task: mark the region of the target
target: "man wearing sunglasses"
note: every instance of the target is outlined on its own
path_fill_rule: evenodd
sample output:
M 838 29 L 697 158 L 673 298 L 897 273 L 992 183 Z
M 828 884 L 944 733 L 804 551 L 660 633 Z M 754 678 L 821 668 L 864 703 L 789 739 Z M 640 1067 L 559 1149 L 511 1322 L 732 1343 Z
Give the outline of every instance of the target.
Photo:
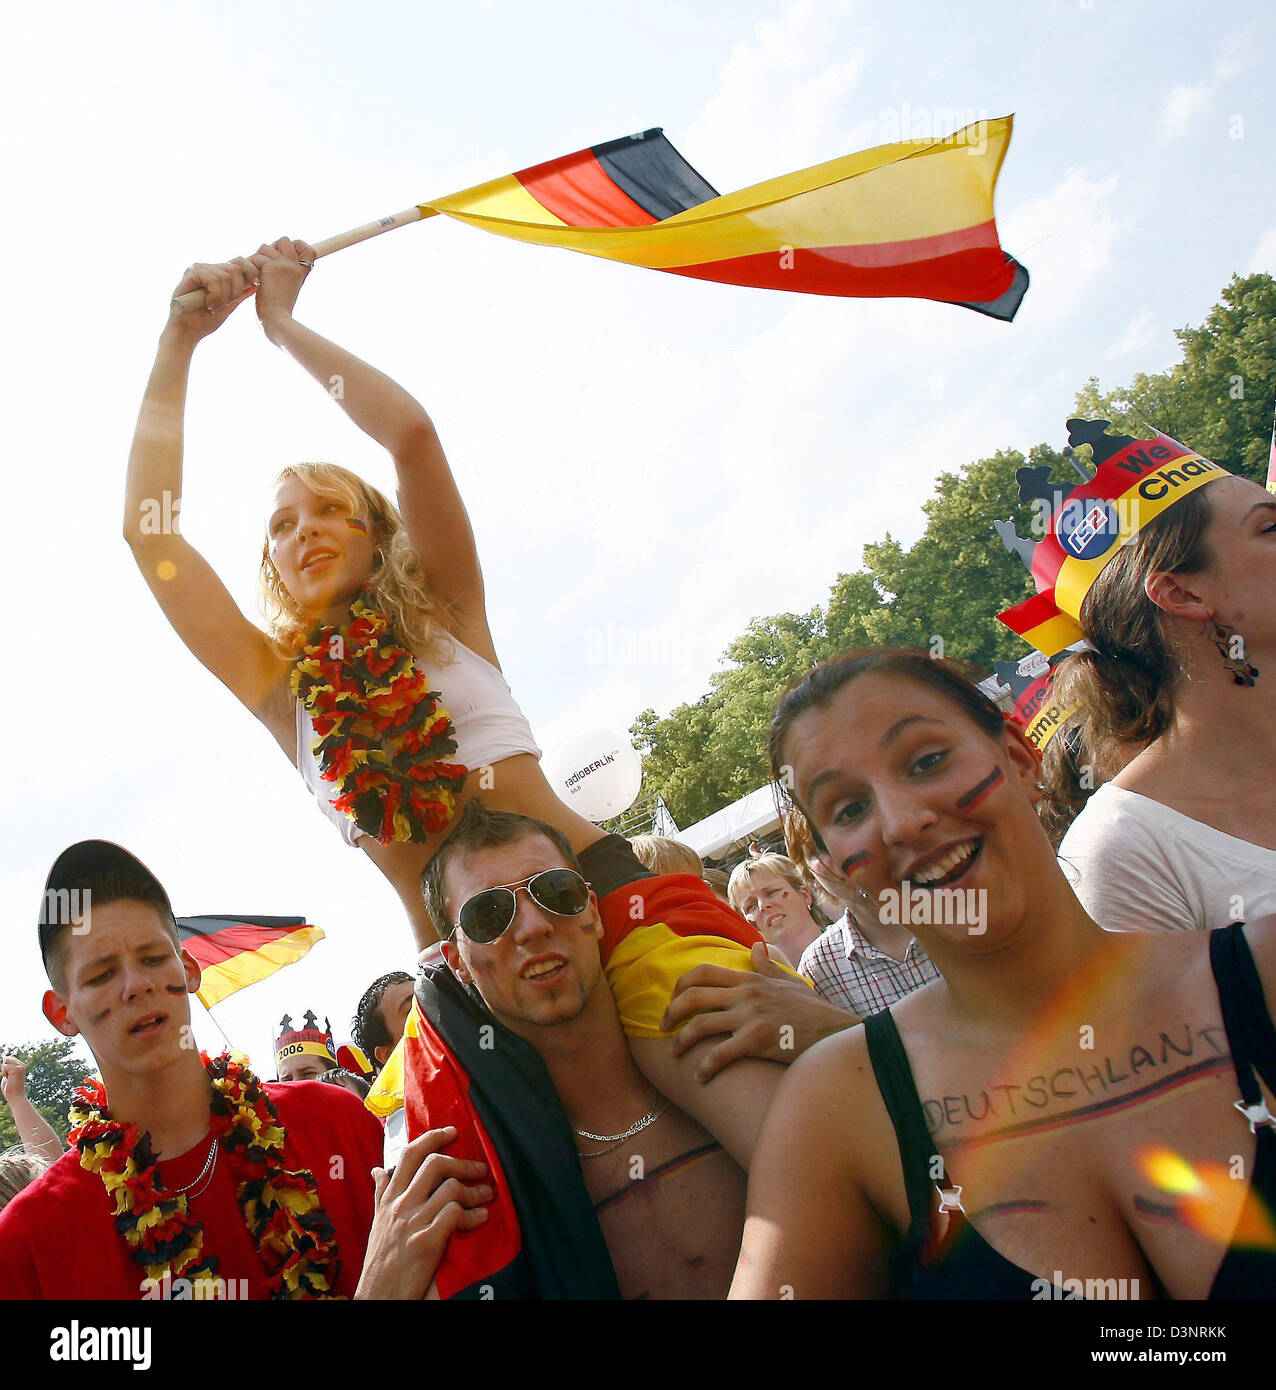
M 630 1298 L 723 1298 L 730 1283 L 743 1225 L 746 1180 L 742 1171 L 708 1134 L 651 1087 L 632 1059 L 599 955 L 604 929 L 598 902 L 569 846 L 554 829 L 527 818 L 488 810 L 475 798 L 423 877 L 426 904 L 440 929 L 446 966 L 423 970 L 405 1049 L 408 1132 L 416 1135 L 425 1124 L 454 1123 L 463 1133 L 449 1152 L 490 1162 L 497 1192 L 486 1228 L 453 1238 L 437 1278 L 440 1293 L 488 1297 L 615 1296 Z M 508 1286 L 482 1272 L 502 1275 L 505 1257 L 537 1261 L 534 1278 Z M 580 1276 L 595 1255 L 599 1229 L 613 1269 Z M 680 874 L 675 892 L 704 896 L 720 911 L 706 884 Z M 462 1090 L 478 1116 L 468 1133 L 454 1098 Z M 634 886 L 649 894 L 671 880 L 652 878 Z M 486 1264 L 473 1252 L 492 1246 Z

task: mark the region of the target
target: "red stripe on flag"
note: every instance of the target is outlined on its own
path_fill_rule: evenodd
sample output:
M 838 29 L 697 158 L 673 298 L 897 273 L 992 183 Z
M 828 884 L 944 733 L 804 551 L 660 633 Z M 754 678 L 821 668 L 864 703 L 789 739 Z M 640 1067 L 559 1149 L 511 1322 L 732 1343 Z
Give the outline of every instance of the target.
M 285 938 L 304 928 L 300 925 L 269 928 L 246 925 L 229 925 L 213 934 L 181 933 L 181 944 L 201 966 L 219 964 L 239 954 L 256 952 L 268 943 Z
M 616 185 L 591 152 L 585 151 L 556 159 L 520 172 L 514 176 L 541 205 L 568 225 L 580 227 L 597 226 L 633 227 L 655 224 L 657 220 Z
M 948 253 L 932 253 L 924 260 L 907 253 L 916 243 L 903 243 L 809 249 L 797 248 L 678 267 L 661 267 L 676 275 L 738 285 L 846 297 L 916 297 L 946 302 L 983 304 L 995 301 L 1011 287 L 1015 272 L 998 246 L 975 248 Z M 942 242 L 949 238 L 939 237 L 924 240 Z M 906 254 L 891 254 L 900 247 Z

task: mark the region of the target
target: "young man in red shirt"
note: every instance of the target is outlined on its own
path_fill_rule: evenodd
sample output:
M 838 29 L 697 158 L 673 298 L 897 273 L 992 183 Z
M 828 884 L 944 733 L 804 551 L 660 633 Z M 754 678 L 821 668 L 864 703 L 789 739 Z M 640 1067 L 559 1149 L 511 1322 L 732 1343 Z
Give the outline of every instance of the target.
M 45 1017 L 65 1036 L 83 1035 L 100 1069 L 101 1083 L 87 1083 L 77 1102 L 70 1150 L 0 1213 L 0 1298 L 419 1298 L 426 1296 L 448 1236 L 486 1220 L 484 1166 L 434 1152 L 453 1139 L 452 1131 L 431 1131 L 406 1149 L 392 1177 L 379 1171 L 382 1129 L 351 1094 L 319 1083 L 264 1083 L 228 1057 L 205 1062 L 192 1041 L 188 996 L 199 987 L 199 967 L 182 948 L 168 896 L 153 874 L 127 851 L 102 841 L 84 841 L 61 854 L 49 876 L 40 918 L 40 946 L 51 986 L 44 999 Z

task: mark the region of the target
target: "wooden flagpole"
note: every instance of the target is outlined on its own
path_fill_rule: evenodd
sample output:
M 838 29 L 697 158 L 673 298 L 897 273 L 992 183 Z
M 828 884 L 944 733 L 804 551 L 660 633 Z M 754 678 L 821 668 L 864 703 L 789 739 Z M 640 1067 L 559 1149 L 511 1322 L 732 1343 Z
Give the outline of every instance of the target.
M 314 249 L 317 257 L 322 257 L 389 231 L 438 214 L 434 209 L 414 206 L 400 212 L 357 227 L 314 244 Z M 198 289 L 174 298 L 171 302 L 172 311 L 179 315 L 203 307 L 206 300 L 206 291 Z

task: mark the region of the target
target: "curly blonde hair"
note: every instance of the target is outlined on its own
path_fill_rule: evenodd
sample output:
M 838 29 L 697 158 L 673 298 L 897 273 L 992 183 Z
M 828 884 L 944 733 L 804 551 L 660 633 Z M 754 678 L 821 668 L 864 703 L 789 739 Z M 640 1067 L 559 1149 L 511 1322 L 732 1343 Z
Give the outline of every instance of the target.
M 398 635 L 415 654 L 448 665 L 456 653 L 446 604 L 427 589 L 421 560 L 413 548 L 399 510 L 381 492 L 344 467 L 329 463 L 300 463 L 284 467 L 275 480 L 276 489 L 293 477 L 321 498 L 345 504 L 351 517 L 368 516 L 370 537 L 375 549 L 374 565 L 367 582 L 376 603 L 389 618 Z M 314 627 L 284 584 L 270 556 L 270 536 L 263 543 L 259 580 L 259 601 L 273 645 L 282 657 L 292 661 L 296 654 L 296 641 Z

